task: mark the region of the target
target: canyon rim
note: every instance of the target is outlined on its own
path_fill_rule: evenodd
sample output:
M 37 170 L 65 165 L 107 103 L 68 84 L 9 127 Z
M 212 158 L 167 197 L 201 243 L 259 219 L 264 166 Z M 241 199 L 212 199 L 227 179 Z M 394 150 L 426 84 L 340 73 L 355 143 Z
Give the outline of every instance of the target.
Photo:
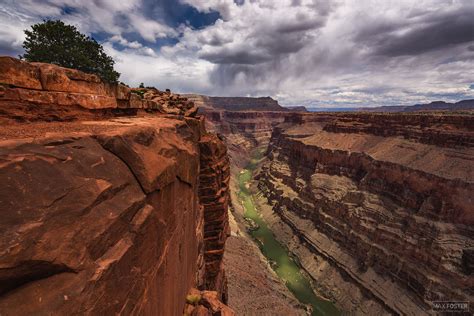
M 35 315 L 156 315 L 161 316 L 314 315 L 472 315 L 474 308 L 474 84 L 474 4 L 470 1 L 358 1 L 263 1 L 133 0 L 120 2 L 48 0 L 18 2 L 0 1 L 0 316 Z

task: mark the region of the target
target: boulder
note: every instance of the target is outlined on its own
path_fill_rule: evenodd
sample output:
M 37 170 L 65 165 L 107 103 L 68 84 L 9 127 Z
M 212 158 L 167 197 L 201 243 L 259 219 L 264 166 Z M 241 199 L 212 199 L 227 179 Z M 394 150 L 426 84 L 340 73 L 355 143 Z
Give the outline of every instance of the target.
M 31 63 L 40 69 L 40 78 L 43 90 L 61 92 L 78 93 L 100 95 L 107 95 L 105 85 L 97 75 L 84 73 L 78 70 L 66 68 L 51 64 L 41 63 Z

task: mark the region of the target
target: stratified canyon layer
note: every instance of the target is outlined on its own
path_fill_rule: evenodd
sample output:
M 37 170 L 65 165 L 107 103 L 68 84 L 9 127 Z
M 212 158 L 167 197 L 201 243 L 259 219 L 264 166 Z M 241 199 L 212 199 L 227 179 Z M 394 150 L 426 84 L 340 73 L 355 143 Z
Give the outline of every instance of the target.
M 192 94 L 186 94 L 185 96 L 190 100 L 191 100 L 198 106 L 201 111 L 214 110 L 243 111 L 259 112 L 260 111 L 289 111 L 280 105 L 277 100 L 275 100 L 269 97 L 216 97 Z
M 47 64 L 26 63 L 12 58 L 1 57 L 0 62 L 0 119 L 3 125 L 0 131 L 0 215 L 0 315 L 95 314 L 162 315 L 233 315 L 233 311 L 218 300 L 226 300 L 226 281 L 222 263 L 223 251 L 228 232 L 227 206 L 229 165 L 225 146 L 218 137 L 205 131 L 203 118 L 195 118 L 196 107 L 180 96 L 152 89 L 134 91 L 123 85 L 105 84 L 96 76 Z M 187 293 L 194 293 L 190 300 Z
M 262 195 L 257 200 L 262 214 L 272 228 L 276 237 L 298 257 L 304 269 L 315 281 L 317 291 L 333 300 L 343 311 L 376 314 L 394 313 L 413 315 L 432 313 L 432 301 L 442 300 L 473 301 L 474 224 L 474 117 L 469 115 L 443 114 L 310 114 L 271 112 L 236 112 L 210 111 L 206 114 L 213 128 L 223 134 L 227 140 L 234 168 L 238 169 L 242 166 L 246 152 L 255 147 L 268 145 L 267 156 L 257 176 L 258 190 Z
M 240 315 L 306 315 L 305 310 L 274 272 L 246 231 L 242 205 L 237 195 L 239 188 L 237 177 L 242 168 L 246 165 L 250 157 L 250 152 L 257 147 L 268 145 L 273 128 L 277 125 L 284 122 L 286 116 L 292 115 L 287 110 L 278 105 L 275 112 L 266 112 L 260 110 L 267 107 L 267 98 L 224 98 L 230 104 L 243 103 L 258 111 L 226 111 L 210 102 L 208 98 L 199 99 L 195 96 L 190 96 L 192 100 L 198 104 L 200 113 L 206 117 L 206 125 L 208 130 L 219 133 L 225 141 L 229 152 L 231 176 L 230 185 L 232 212 L 236 219 L 232 229 L 232 236 L 229 237 L 225 253 L 225 269 L 228 276 L 229 290 L 229 305 Z M 275 104 L 273 100 L 270 104 Z

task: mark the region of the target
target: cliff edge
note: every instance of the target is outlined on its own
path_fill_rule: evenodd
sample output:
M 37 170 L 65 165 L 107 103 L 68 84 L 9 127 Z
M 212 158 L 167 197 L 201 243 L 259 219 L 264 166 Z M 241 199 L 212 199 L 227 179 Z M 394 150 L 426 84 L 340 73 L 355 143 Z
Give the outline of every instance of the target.
M 0 223 L 0 315 L 86 314 L 175 315 L 202 313 L 232 315 L 232 311 L 221 302 L 226 300 L 226 280 L 222 265 L 222 256 L 227 236 L 228 172 L 229 168 L 225 144 L 216 136 L 205 131 L 203 118 L 195 117 L 194 105 L 178 95 L 151 89 L 138 93 L 123 85 L 104 83 L 96 76 L 52 65 L 23 62 L 12 58 L 0 57 L 0 118 L 4 125 L 0 131 L 0 211 L 3 218 Z M 186 298 L 195 288 L 204 291 L 190 305 Z

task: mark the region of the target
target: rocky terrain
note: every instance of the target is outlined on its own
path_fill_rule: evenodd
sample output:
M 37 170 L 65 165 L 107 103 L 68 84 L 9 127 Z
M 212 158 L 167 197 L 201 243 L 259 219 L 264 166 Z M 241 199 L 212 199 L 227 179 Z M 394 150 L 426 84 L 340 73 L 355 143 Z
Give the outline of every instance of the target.
M 216 97 L 192 94 L 187 94 L 186 97 L 194 102 L 198 106 L 201 111 L 212 110 L 243 111 L 250 111 L 254 112 L 267 111 L 288 111 L 288 109 L 281 106 L 278 101 L 268 97 L 261 97 L 257 98 L 249 97 Z
M 270 266 L 261 253 L 257 246 L 246 233 L 244 226 L 236 223 L 232 228 L 232 235 L 227 239 L 224 260 L 225 269 L 228 279 L 228 292 L 229 298 L 228 303 L 235 311 L 239 315 L 307 315 L 303 307 L 288 290 L 285 285 L 273 271 Z
M 203 118 L 195 117 L 194 105 L 178 95 L 153 89 L 133 90 L 123 85 L 103 83 L 98 77 L 73 70 L 45 64 L 27 63 L 3 56 L 0 60 L 0 118 L 2 125 L 0 132 L 0 210 L 2 215 L 0 245 L 0 315 L 98 314 L 159 315 L 233 315 L 233 311 L 223 304 L 228 296 L 222 260 L 228 229 L 227 207 L 229 199 L 229 165 L 225 146 L 217 136 L 206 131 Z
M 6 120 L 11 119 L 18 121 L 69 121 L 102 117 L 111 117 L 119 115 L 132 115 L 140 111 L 194 117 L 198 108 L 186 98 L 168 91 L 163 92 L 154 88 L 132 89 L 122 84 L 112 84 L 101 81 L 98 76 L 81 72 L 77 70 L 65 68 L 50 64 L 23 62 L 11 57 L 0 57 L 0 119 Z
M 453 114 L 417 114 L 313 113 L 241 112 L 221 111 L 206 113 L 212 129 L 225 136 L 231 158 L 231 169 L 240 170 L 251 148 L 268 146 L 266 157 L 258 173 L 254 188 L 255 198 L 265 219 L 270 225 L 276 237 L 298 257 L 304 269 L 314 280 L 315 288 L 320 294 L 333 300 L 343 311 L 359 313 L 417 315 L 431 313 L 432 301 L 441 300 L 473 301 L 473 282 L 472 275 L 474 242 L 472 225 L 474 218 L 472 199 L 474 176 L 474 120 L 473 116 Z M 237 212 L 237 220 L 243 215 Z

